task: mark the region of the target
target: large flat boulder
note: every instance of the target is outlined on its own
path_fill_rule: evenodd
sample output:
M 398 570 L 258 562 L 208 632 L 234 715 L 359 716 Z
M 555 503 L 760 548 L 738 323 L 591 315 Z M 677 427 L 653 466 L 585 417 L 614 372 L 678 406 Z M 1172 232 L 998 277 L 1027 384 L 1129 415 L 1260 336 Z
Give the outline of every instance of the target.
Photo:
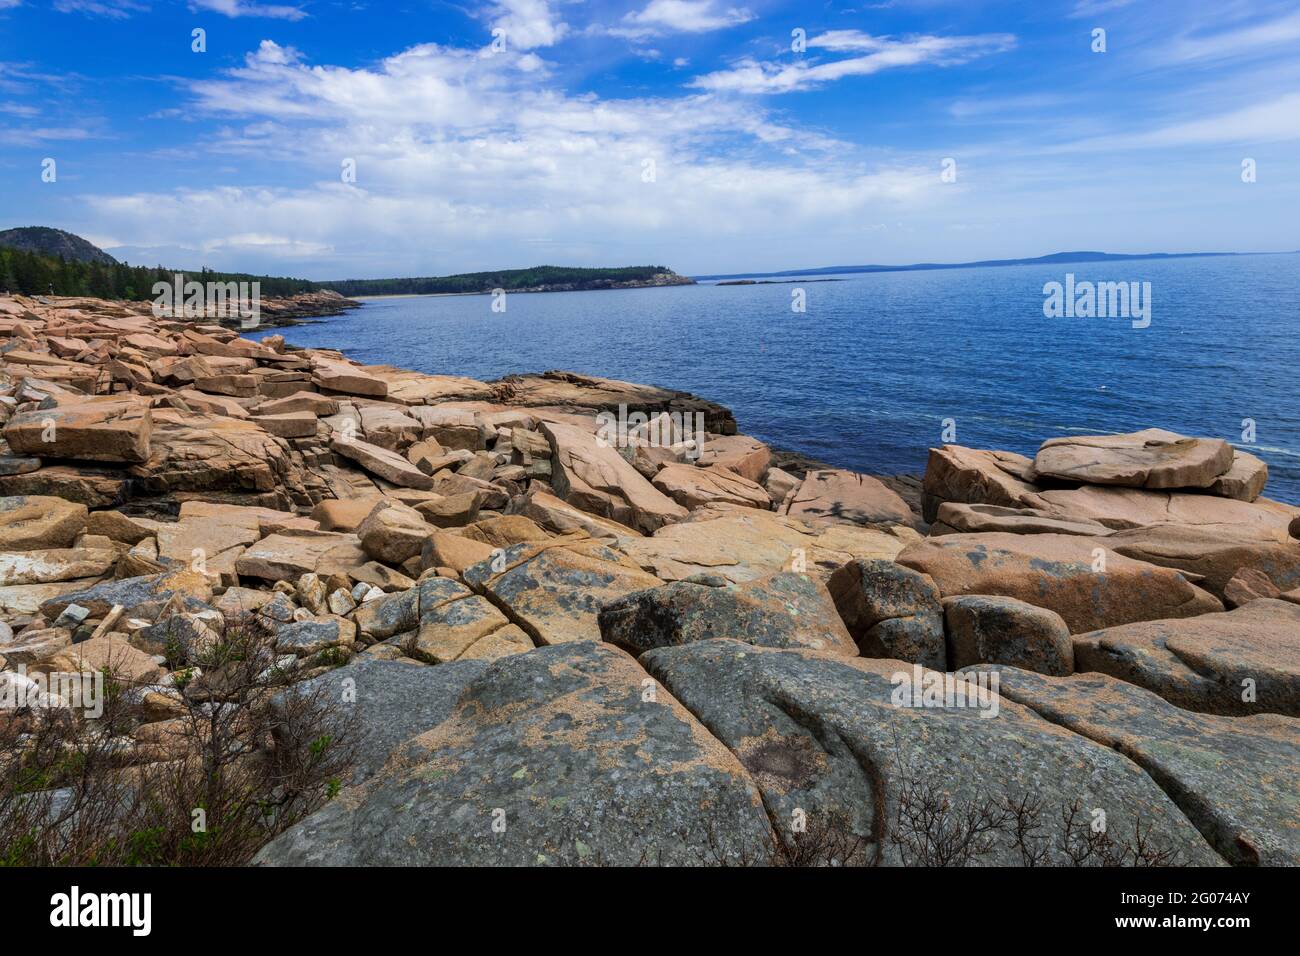
M 430 491 L 434 486 L 433 479 L 399 454 L 373 444 L 337 435 L 331 442 L 331 450 L 354 461 L 367 471 L 397 486 Z
M 300 494 L 305 476 L 301 463 L 291 457 L 282 442 L 254 423 L 224 416 L 189 413 L 173 409 L 156 409 L 153 415 L 153 433 L 149 460 L 130 468 L 137 492 L 156 494 L 183 491 L 249 491 Z
M 1042 444 L 1034 460 L 1034 471 L 1039 476 L 1095 484 L 1155 489 L 1206 488 L 1233 466 L 1234 452 L 1230 445 L 1221 439 L 1192 438 L 1155 428 L 1126 434 L 1097 436 L 1073 436 L 1050 439 Z
M 301 390 L 283 397 L 266 401 L 257 406 L 255 410 L 258 415 L 277 415 L 307 412 L 319 417 L 339 414 L 340 404 L 338 399 L 311 391 Z
M 1281 600 L 1257 599 L 1229 612 L 1208 614 L 1184 620 L 1152 620 L 1077 634 L 1073 638 L 1076 670 L 1100 672 L 1146 688 L 1183 709 L 1226 715 L 1273 713 L 1300 717 L 1300 605 Z
M 0 497 L 0 549 L 7 551 L 22 551 L 68 547 L 87 526 L 88 510 L 85 505 L 50 496 L 27 495 Z
M 152 415 L 149 405 L 133 397 L 88 399 L 80 403 L 22 412 L 13 415 L 3 428 L 3 435 L 13 452 L 51 458 L 134 463 L 149 460 L 152 429 Z
M 511 507 L 520 515 L 532 520 L 545 530 L 557 534 L 580 531 L 595 538 L 613 541 L 627 537 L 640 537 L 640 532 L 621 523 L 586 512 L 534 486 L 529 491 L 512 502 Z
M 767 647 L 807 647 L 856 657 L 858 649 L 841 620 L 824 584 L 808 576 L 785 571 L 743 585 L 725 584 L 718 586 L 683 581 L 635 592 L 605 605 L 598 619 L 603 639 L 636 655 L 652 648 L 719 638 L 731 638 Z
M 58 497 L 69 503 L 81 504 L 89 508 L 103 508 L 119 505 L 125 500 L 131 487 L 128 477 L 118 466 L 105 465 L 99 466 L 79 462 L 74 465 L 43 464 L 38 470 L 0 476 L 0 494 L 11 497 Z
M 1209 531 L 1219 528 L 1235 536 L 1245 534 L 1284 540 L 1288 523 L 1300 513 L 1300 508 L 1261 498 L 1248 502 L 1201 493 L 1086 485 L 1070 489 L 1050 489 L 1027 495 L 1020 505 L 1047 512 L 1058 518 L 1073 521 L 1094 521 L 1114 530 L 1122 530 L 1156 524 L 1176 524 L 1206 526 Z
M 698 467 L 692 464 L 673 463 L 665 465 L 654 474 L 651 484 L 680 505 L 690 510 L 719 502 L 745 507 L 767 509 L 771 507 L 771 499 L 761 485 L 723 467 Z
M 582 642 L 505 658 L 468 683 L 447 720 L 403 745 L 383 769 L 267 845 L 254 861 L 263 865 L 678 865 L 738 862 L 762 858 L 773 837 L 754 783 L 735 758 L 666 691 L 646 695 L 646 674 L 631 657 L 607 644 Z
M 43 603 L 39 609 L 47 620 L 53 621 L 72 603 L 87 609 L 92 617 L 102 618 L 117 605 L 122 605 L 124 619 L 135 617 L 152 620 L 173 598 L 192 605 L 204 605 L 212 600 L 212 584 L 204 575 L 186 569 L 177 571 L 105 581 L 79 591 L 66 592 Z
M 737 641 L 717 640 L 651 650 L 640 663 L 731 750 L 757 783 L 781 841 L 797 847 L 796 820 L 830 848 L 853 853 L 848 862 L 918 865 L 1025 865 L 1028 854 L 1047 864 L 1069 864 L 1065 846 L 1083 854 L 1095 808 L 1103 808 L 1114 857 L 1134 843 L 1139 825 L 1150 844 L 1180 862 L 1205 865 L 1221 862 L 1200 834 L 1155 782 L 1126 758 L 986 690 L 977 706 L 963 706 L 955 695 L 926 704 L 915 678 L 944 679 L 903 662 L 846 658 L 808 650 L 758 648 Z M 980 838 L 963 840 L 963 822 L 985 815 L 1000 822 Z M 1042 828 L 1017 845 L 1015 818 L 1004 811 L 1018 806 L 1026 809 L 1019 819 Z
M 1109 538 L 1089 539 L 1073 535 L 957 534 L 930 538 L 907 547 L 897 557 L 898 563 L 930 575 L 944 597 L 969 594 L 1005 595 L 1057 612 L 1074 633 L 1138 621 L 1193 616 L 1223 609 L 1221 602 L 1174 570 L 1127 558 L 1103 546 Z
M 379 398 L 384 398 L 387 394 L 388 388 L 385 382 L 362 368 L 345 362 L 318 359 L 313 361 L 313 380 L 316 385 L 328 392 Z
M 676 414 L 689 424 L 701 420 L 707 432 L 730 435 L 736 432 L 735 416 L 725 407 L 685 392 L 648 385 L 556 370 L 533 374 L 507 376 L 497 385 L 508 404 L 533 408 L 551 407 L 568 412 L 640 413 L 650 417 L 665 412 Z
M 406 447 L 422 437 L 423 427 L 420 422 L 406 414 L 401 407 L 385 404 L 367 404 L 359 407 L 363 431 L 368 442 L 386 449 L 397 451 Z
M 1223 600 L 1228 583 L 1242 571 L 1254 571 L 1264 575 L 1280 592 L 1300 587 L 1300 542 L 1289 539 L 1285 542 L 1246 534 L 1234 534 L 1230 527 L 1161 524 L 1120 531 L 1106 537 L 1105 545 L 1117 553 L 1153 564 L 1176 569 L 1196 577 L 1198 585 Z
M 1024 498 L 1041 490 L 1035 485 L 1031 459 L 1010 452 L 978 450 L 956 445 L 930 449 L 923 485 L 923 518 L 932 523 L 936 518 L 939 504 L 948 501 L 970 504 L 984 504 L 1018 508 Z
M 160 523 L 155 533 L 158 557 L 165 564 L 186 566 L 227 583 L 235 583 L 237 560 L 248 546 L 258 541 L 260 534 L 258 526 L 231 520 L 229 516 L 208 516 L 186 517 L 176 523 Z
M 383 380 L 388 387 L 387 400 L 405 405 L 433 404 L 454 399 L 483 399 L 491 397 L 493 389 L 485 383 L 461 376 L 430 375 L 382 365 L 368 367 L 368 373 Z
M 1147 691 L 1103 675 L 1083 674 L 1068 678 L 1048 677 L 1011 668 L 1000 668 L 1000 695 L 1030 708 L 1044 718 L 1123 754 L 1150 774 L 1221 855 L 1233 865 L 1300 866 L 1300 790 L 1295 785 L 1300 776 L 1300 720 L 1274 715 L 1229 718 L 1188 712 Z
M 487 596 L 540 645 L 602 639 L 597 617 L 602 606 L 631 592 L 663 583 L 657 578 L 633 566 L 621 554 L 592 539 L 559 539 L 544 543 L 523 543 L 504 550 L 496 557 L 468 568 L 462 576 L 471 587 Z
M 1110 529 L 1098 522 L 1088 519 L 1072 519 L 1056 517 L 1051 512 L 1032 508 L 1020 508 L 983 504 L 968 504 L 951 501 L 939 503 L 935 520 L 928 531 L 931 536 L 946 534 L 1003 532 L 1021 534 L 1072 534 L 1092 536 L 1105 536 L 1111 533 Z
M 110 548 L 77 548 L 36 550 L 23 552 L 0 552 L 0 586 L 42 584 L 97 577 L 111 572 L 118 559 L 118 552 Z
M 26 630 L 16 635 L 11 632 L 0 634 L 0 655 L 5 661 L 8 668 L 23 666 L 31 667 L 39 664 L 70 648 L 72 633 L 68 628 L 42 628 L 37 630 Z
M 614 545 L 639 566 L 665 581 L 680 580 L 702 573 L 718 574 L 737 584 L 785 569 L 824 577 L 853 558 L 894 558 L 908 542 L 920 539 L 911 529 L 880 530 L 847 524 L 815 524 L 757 509 L 714 506 L 693 511 L 689 519 L 661 528 L 649 537 L 621 537 Z
M 781 506 L 781 513 L 801 519 L 817 519 L 863 525 L 912 525 L 916 519 L 904 500 L 878 480 L 869 476 L 838 469 L 822 469 L 808 472 L 802 482 Z
M 460 408 L 436 406 L 416 406 L 408 409 L 408 414 L 420 422 L 422 427 L 422 438 L 435 440 L 445 451 L 476 451 L 486 448 L 485 431 L 473 411 Z
M 552 484 L 558 496 L 579 508 L 648 533 L 686 516 L 686 510 L 651 484 L 609 444 L 602 444 L 596 435 L 571 425 L 545 421 L 540 428 L 552 445 Z
M 701 466 L 714 466 L 728 469 L 754 482 L 763 483 L 770 467 L 771 449 L 761 441 L 746 435 L 731 434 L 710 436 L 702 445 L 695 463 Z
M 7 615 L 33 615 L 39 612 L 41 605 L 64 594 L 82 591 L 96 582 L 94 578 L 82 580 L 43 584 L 19 585 L 0 587 L 0 613 Z
M 241 553 L 235 562 L 238 575 L 273 581 L 295 581 L 305 573 L 314 573 L 324 576 L 334 573 L 344 573 L 367 562 L 368 556 L 362 548 L 356 535 L 319 532 L 307 534 L 273 534 L 261 539 Z

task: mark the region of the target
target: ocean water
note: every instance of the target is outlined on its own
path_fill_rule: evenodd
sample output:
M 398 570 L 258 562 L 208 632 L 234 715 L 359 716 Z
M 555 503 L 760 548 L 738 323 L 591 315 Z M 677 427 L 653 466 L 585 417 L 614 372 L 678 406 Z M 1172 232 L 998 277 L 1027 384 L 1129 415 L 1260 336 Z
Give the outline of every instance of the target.
M 509 295 L 505 312 L 492 312 L 492 296 L 375 299 L 348 314 L 280 331 L 295 345 L 339 348 L 358 361 L 492 380 L 510 373 L 562 369 L 691 391 L 732 408 L 742 432 L 848 469 L 879 474 L 923 472 L 928 448 L 943 443 L 945 419 L 952 419 L 956 444 L 1033 454 L 1041 441 L 1057 436 L 1128 431 L 1155 426 L 1193 435 L 1220 437 L 1267 460 L 1271 470 L 1266 496 L 1300 504 L 1300 254 L 850 275 L 827 281 L 739 286 L 701 285 L 653 289 Z M 1064 281 L 1068 271 L 1079 281 L 1150 282 L 1150 325 L 1136 329 L 1129 318 L 1045 318 L 1043 284 Z M 796 289 L 806 295 L 806 312 L 792 310 Z

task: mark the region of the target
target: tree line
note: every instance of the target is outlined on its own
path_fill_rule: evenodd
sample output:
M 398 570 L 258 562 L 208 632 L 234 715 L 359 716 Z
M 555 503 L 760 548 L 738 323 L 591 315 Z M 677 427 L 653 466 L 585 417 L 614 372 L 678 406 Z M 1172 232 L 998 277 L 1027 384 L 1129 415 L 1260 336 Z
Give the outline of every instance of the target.
M 648 265 L 613 268 L 588 268 L 539 266 L 523 269 L 473 273 L 436 277 L 414 277 L 383 279 L 352 279 L 319 284 L 345 296 L 400 294 L 477 293 L 501 289 L 508 291 L 550 286 L 575 286 L 581 288 L 598 288 L 626 282 L 651 280 L 656 274 L 671 273 L 670 269 L 660 265 Z
M 154 298 L 153 287 L 156 282 L 172 283 L 177 272 L 200 282 L 261 282 L 261 296 L 283 296 L 328 289 L 345 296 L 399 294 L 478 293 L 501 289 L 508 291 L 551 286 L 598 288 L 650 280 L 656 275 L 673 271 L 661 265 L 636 266 L 613 268 L 582 268 L 549 266 L 445 276 L 378 279 L 353 279 L 330 282 L 315 282 L 305 279 L 213 271 L 205 268 L 198 271 L 80 261 L 0 246 L 0 291 L 28 295 L 86 296 L 105 299 L 148 300 Z
M 262 296 L 281 296 L 319 289 L 321 285 L 302 279 L 219 272 L 203 269 L 197 271 L 168 269 L 161 266 L 132 266 L 126 263 L 111 264 L 70 260 L 12 248 L 0 247 L 0 291 L 28 295 L 87 296 L 106 299 L 147 300 L 154 298 L 153 287 L 156 282 L 172 283 L 177 272 L 199 282 L 260 282 Z

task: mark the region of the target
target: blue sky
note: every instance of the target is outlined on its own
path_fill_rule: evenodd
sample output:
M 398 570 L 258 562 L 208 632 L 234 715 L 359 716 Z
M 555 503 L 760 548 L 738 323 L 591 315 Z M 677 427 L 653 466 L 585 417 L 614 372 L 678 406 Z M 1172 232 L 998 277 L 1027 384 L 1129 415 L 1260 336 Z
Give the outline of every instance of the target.
M 82 234 L 126 261 L 334 278 L 446 273 L 539 264 L 662 264 L 693 274 L 878 262 L 950 261 L 1039 255 L 1057 251 L 1259 251 L 1300 249 L 1300 8 L 1293 2 L 891 0 L 851 4 L 739 0 L 504 0 L 489 2 L 282 0 L 0 0 L 0 226 L 51 224 Z M 1242 162 L 1254 160 L 1256 181 L 1242 182 Z M 45 159 L 55 160 L 55 182 L 41 181 Z M 205 30 L 205 51 L 192 50 L 194 29 Z

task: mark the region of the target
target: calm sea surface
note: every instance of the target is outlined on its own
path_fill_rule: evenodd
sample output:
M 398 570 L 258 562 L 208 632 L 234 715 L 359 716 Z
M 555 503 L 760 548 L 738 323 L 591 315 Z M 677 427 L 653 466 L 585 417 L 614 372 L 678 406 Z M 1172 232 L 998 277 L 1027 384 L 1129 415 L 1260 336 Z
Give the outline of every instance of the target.
M 1063 435 L 1128 431 L 1154 426 L 1194 435 L 1221 437 L 1264 458 L 1271 468 L 1267 496 L 1300 504 L 1300 255 L 992 268 L 844 276 L 841 281 L 741 286 L 701 285 L 624 291 L 509 295 L 505 313 L 493 313 L 490 296 L 375 299 L 347 315 L 282 330 L 291 344 L 338 348 L 357 360 L 490 380 L 511 373 L 561 369 L 687 390 L 731 407 L 743 432 L 843 467 L 873 473 L 923 472 L 928 447 L 942 443 L 943 421 L 954 419 L 957 444 L 1032 454 L 1043 439 Z M 1123 318 L 1044 318 L 1042 286 L 1069 273 L 1081 281 L 1151 282 L 1151 324 L 1140 330 Z M 806 312 L 792 311 L 792 291 L 806 293 Z M 1254 444 L 1242 440 L 1244 419 L 1255 422 Z

